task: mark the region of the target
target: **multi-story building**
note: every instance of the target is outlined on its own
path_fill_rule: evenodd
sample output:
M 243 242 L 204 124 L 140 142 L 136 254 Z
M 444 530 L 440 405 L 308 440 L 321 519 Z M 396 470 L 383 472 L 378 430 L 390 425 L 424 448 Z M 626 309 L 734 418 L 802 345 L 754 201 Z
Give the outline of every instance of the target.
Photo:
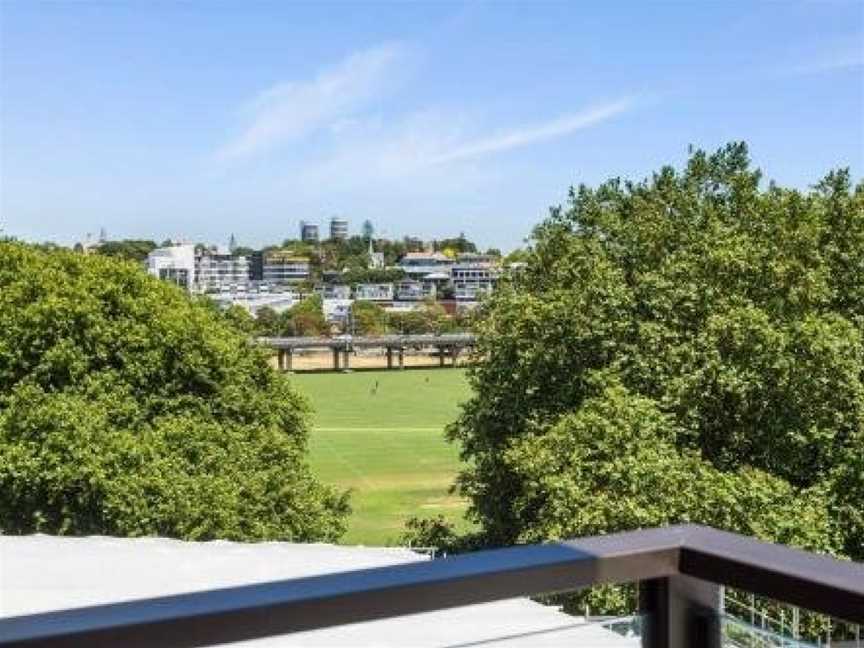
M 322 304 L 322 310 L 326 321 L 330 323 L 336 323 L 344 326 L 348 321 L 351 311 L 353 301 L 350 299 L 323 299 Z
M 418 280 L 425 279 L 428 274 L 445 273 L 449 274 L 453 261 L 442 253 L 438 252 L 410 252 L 405 254 L 399 262 L 398 265 L 406 274 L 409 278 Z
M 388 302 L 394 300 L 394 287 L 392 283 L 364 283 L 355 285 L 354 296 L 356 300 L 372 301 L 377 302 Z
M 395 288 L 395 301 L 418 301 L 426 299 L 434 299 L 436 295 L 436 287 L 434 282 L 424 281 L 420 281 L 408 279 L 396 283 Z
M 300 225 L 300 237 L 303 242 L 310 243 L 317 243 L 319 240 L 319 229 L 317 224 L 311 224 L 301 220 Z
M 250 257 L 250 264 L 249 268 L 250 280 L 253 282 L 259 282 L 263 281 L 263 270 L 264 252 L 260 251 L 254 251 Z
M 224 251 L 206 251 L 195 258 L 195 280 L 198 289 L 204 292 L 215 292 L 235 289 L 249 285 L 250 279 L 250 263 L 248 258 L 244 256 L 235 256 Z
M 300 295 L 289 286 L 274 287 L 261 283 L 252 283 L 247 288 L 211 294 L 211 298 L 224 308 L 234 305 L 242 306 L 254 315 L 261 309 L 266 307 L 278 313 L 287 310 L 300 300 Z
M 337 284 L 326 284 L 319 289 L 323 299 L 337 299 L 342 300 L 351 298 L 351 287 L 347 285 Z
M 262 256 L 262 281 L 269 283 L 278 284 L 304 281 L 310 279 L 310 262 L 308 258 L 298 256 L 290 251 L 278 250 L 265 252 Z
M 160 279 L 174 283 L 190 291 L 194 289 L 196 264 L 195 260 L 195 246 L 190 244 L 174 245 L 168 247 L 158 248 L 149 253 L 147 259 L 147 271 Z
M 330 238 L 334 240 L 346 240 L 348 237 L 348 219 L 333 217 L 330 222 Z
M 489 293 L 493 290 L 501 275 L 501 269 L 496 257 L 490 257 L 486 255 L 465 254 L 459 256 L 458 261 L 451 267 L 451 280 L 455 299 L 463 301 L 475 301 L 483 295 Z

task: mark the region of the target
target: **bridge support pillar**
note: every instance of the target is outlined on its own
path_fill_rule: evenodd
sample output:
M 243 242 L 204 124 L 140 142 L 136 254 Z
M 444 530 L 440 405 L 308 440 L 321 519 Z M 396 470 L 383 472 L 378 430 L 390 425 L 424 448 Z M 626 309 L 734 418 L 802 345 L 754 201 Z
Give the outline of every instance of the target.
M 457 356 L 459 355 L 460 349 L 459 347 L 452 347 L 451 350 L 451 364 L 454 368 L 457 364 Z
M 343 350 L 343 363 L 342 372 L 346 372 L 350 371 L 350 349 L 346 346 Z
M 400 370 L 404 369 L 404 347 L 400 346 L 398 352 L 398 360 L 399 368 Z
M 333 357 L 333 370 L 338 371 L 340 367 L 340 350 L 336 348 L 332 349 Z
M 445 349 L 442 345 L 438 347 L 439 363 L 439 367 L 444 367 L 445 363 Z
M 283 360 L 283 369 L 289 372 L 293 371 L 293 349 L 289 348 L 290 349 L 285 350 Z
M 386 349 L 387 369 L 390 370 L 393 368 L 393 348 L 388 346 Z
M 278 349 L 276 354 L 277 358 L 277 365 L 279 372 L 284 371 L 284 350 Z

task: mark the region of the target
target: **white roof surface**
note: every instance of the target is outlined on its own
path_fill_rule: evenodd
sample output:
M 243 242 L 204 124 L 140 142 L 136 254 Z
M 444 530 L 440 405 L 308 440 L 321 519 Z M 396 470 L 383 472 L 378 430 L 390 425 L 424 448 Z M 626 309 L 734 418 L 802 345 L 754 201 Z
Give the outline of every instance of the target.
M 218 541 L 197 543 L 158 538 L 124 539 L 101 537 L 74 538 L 36 535 L 32 536 L 0 536 L 0 617 L 10 616 L 290 578 L 294 578 L 426 560 L 424 556 L 399 548 L 344 547 L 320 544 L 263 543 L 247 544 Z M 527 647 L 608 648 L 639 646 L 639 639 L 623 637 L 606 629 L 526 599 L 508 600 L 231 644 L 251 648 L 283 646 L 334 647 L 374 647 L 501 648 Z

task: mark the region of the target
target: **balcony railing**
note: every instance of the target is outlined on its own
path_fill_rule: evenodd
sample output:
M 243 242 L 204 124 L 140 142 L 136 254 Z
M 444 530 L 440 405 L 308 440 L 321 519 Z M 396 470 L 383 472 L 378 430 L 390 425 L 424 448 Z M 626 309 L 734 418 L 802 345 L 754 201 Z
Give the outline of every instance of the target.
M 0 646 L 201 646 L 270 636 L 518 597 L 568 591 L 603 583 L 640 582 L 640 612 L 646 616 L 642 644 L 648 648 L 711 648 L 720 645 L 720 586 L 729 586 L 857 623 L 864 623 L 864 565 L 837 560 L 704 527 L 687 525 L 629 532 L 563 542 L 479 552 L 432 561 L 289 580 L 2 619 L 0 623 Z

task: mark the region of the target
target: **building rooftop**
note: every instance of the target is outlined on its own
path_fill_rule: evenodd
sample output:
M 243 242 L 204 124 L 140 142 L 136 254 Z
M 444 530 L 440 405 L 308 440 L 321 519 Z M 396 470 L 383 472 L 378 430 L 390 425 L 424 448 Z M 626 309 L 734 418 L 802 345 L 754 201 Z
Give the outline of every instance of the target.
M 402 260 L 433 260 L 443 262 L 448 262 L 452 260 L 440 252 L 407 252 L 402 258 Z

